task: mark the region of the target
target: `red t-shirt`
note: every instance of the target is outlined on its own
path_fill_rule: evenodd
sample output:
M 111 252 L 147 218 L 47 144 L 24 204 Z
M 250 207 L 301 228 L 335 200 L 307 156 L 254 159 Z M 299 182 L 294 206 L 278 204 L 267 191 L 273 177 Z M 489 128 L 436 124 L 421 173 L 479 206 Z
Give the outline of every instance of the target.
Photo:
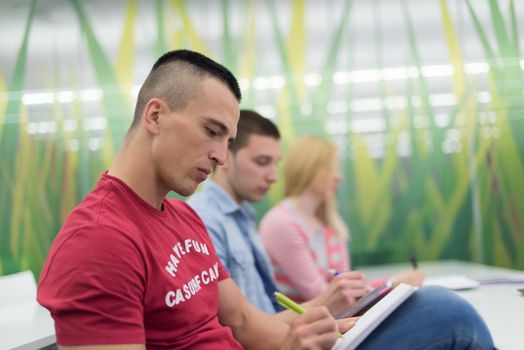
M 103 174 L 96 187 L 72 212 L 54 242 L 42 271 L 38 289 L 38 302 L 49 309 L 55 321 L 57 343 L 61 345 L 124 344 L 138 343 L 147 345 L 147 349 L 240 349 L 240 345 L 233 337 L 230 329 L 220 325 L 217 317 L 218 303 L 218 281 L 229 277 L 216 256 L 212 243 L 199 217 L 183 201 L 164 199 L 162 212 L 151 207 L 119 179 Z

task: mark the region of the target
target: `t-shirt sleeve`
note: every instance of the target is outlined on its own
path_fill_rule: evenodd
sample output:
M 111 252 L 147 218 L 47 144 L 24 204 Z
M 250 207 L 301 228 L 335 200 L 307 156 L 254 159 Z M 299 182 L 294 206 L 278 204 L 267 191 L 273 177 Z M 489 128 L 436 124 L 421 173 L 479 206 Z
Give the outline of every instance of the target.
M 145 344 L 145 335 L 143 323 L 143 304 L 145 285 L 143 273 L 145 269 L 139 248 L 121 232 L 105 227 L 78 230 L 53 250 L 43 270 L 38 289 L 38 302 L 49 309 L 54 320 L 58 345 L 123 344 Z

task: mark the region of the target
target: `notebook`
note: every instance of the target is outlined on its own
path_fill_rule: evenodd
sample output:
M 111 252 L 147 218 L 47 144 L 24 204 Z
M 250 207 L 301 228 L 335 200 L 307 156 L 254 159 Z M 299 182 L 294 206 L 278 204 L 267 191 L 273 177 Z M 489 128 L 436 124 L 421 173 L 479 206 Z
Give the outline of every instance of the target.
M 412 295 L 417 288 L 407 284 L 401 283 L 385 296 L 366 312 L 364 313 L 352 329 L 347 332 L 338 340 L 333 348 L 335 350 L 350 350 L 354 349 L 383 321 L 399 306 L 410 296 Z
M 457 275 L 453 274 L 451 275 L 447 275 L 431 277 L 427 277 L 424 282 L 424 286 L 428 286 L 432 285 L 441 286 L 449 289 L 458 291 L 462 290 L 473 289 L 479 287 L 480 285 L 479 281 L 469 278 L 463 275 Z
M 335 319 L 347 318 L 350 317 L 361 316 L 388 293 L 392 290 L 391 282 L 390 280 L 380 285 L 370 292 L 362 297 L 355 303 L 349 307 L 335 315 Z

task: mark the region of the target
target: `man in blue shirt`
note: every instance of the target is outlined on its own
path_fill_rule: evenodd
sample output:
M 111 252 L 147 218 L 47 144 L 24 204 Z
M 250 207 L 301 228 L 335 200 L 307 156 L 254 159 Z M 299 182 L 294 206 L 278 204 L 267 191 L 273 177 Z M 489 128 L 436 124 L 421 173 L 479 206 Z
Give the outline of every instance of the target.
M 226 164 L 216 168 L 212 179 L 205 182 L 202 189 L 190 198 L 188 202 L 203 220 L 213 240 L 217 254 L 233 279 L 251 303 L 261 310 L 271 313 L 280 310 L 273 298 L 275 286 L 272 268 L 267 254 L 256 230 L 255 212 L 250 202 L 259 202 L 277 179 L 277 164 L 281 157 L 280 150 L 280 135 L 276 126 L 269 120 L 251 110 L 241 110 L 235 142 L 231 145 Z M 325 305 L 333 312 L 353 303 L 355 299 L 365 294 L 367 282 L 360 272 L 347 272 L 333 281 L 327 290 L 305 305 Z M 287 319 L 285 311 L 282 316 Z

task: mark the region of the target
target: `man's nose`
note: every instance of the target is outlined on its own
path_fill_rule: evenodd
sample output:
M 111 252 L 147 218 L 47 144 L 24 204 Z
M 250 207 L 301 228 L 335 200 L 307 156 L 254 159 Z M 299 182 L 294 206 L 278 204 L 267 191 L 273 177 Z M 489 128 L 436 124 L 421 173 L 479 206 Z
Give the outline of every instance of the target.
M 217 165 L 221 166 L 224 165 L 227 160 L 228 148 L 227 143 L 225 146 L 221 145 L 217 147 L 211 151 L 210 156 L 211 160 Z
M 276 182 L 278 179 L 278 174 L 277 167 L 275 166 L 273 166 L 270 170 L 267 175 L 267 180 L 271 183 Z

